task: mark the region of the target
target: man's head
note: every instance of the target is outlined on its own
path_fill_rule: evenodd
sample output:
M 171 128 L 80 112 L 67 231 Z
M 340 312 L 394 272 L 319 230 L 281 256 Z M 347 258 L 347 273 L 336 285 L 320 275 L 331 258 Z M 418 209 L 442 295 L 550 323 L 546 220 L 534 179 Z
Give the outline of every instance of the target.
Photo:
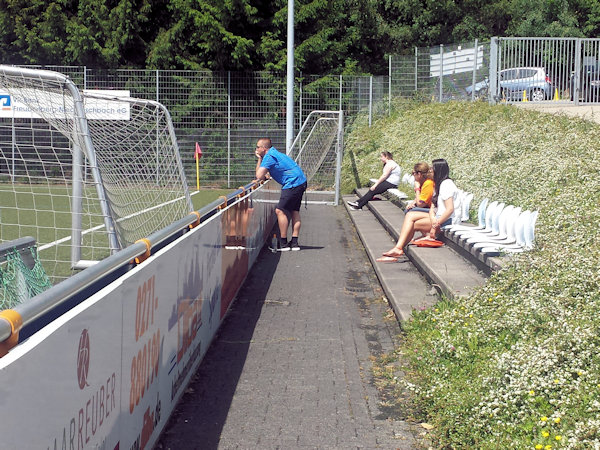
M 265 156 L 263 155 L 271 148 L 272 144 L 270 139 L 268 138 L 262 138 L 257 141 L 256 149 L 256 153 L 261 156 Z

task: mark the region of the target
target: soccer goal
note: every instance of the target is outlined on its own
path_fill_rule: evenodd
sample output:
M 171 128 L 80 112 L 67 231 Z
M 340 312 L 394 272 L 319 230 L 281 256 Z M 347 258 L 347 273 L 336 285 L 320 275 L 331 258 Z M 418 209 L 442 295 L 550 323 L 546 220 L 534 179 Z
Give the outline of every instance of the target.
M 307 191 L 312 202 L 319 203 L 329 203 L 338 204 L 340 195 L 341 166 L 343 149 L 343 111 L 317 111 L 312 112 L 307 116 L 290 149 L 289 154 L 302 168 L 308 180 L 308 187 Z
M 41 261 L 53 282 L 69 276 L 73 270 L 83 268 L 187 215 L 193 210 L 171 118 L 166 108 L 158 102 L 130 98 L 126 91 L 80 91 L 68 77 L 57 72 L 0 66 L 0 243 L 30 235 L 35 239 Z

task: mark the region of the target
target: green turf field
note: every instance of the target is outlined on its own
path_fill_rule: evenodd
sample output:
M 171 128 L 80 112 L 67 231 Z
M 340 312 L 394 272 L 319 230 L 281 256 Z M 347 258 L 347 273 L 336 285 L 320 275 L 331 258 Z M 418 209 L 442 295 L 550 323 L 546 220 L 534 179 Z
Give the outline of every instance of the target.
M 38 185 L 20 185 L 0 182 L 0 242 L 6 242 L 20 237 L 31 236 L 35 238 L 43 267 L 54 283 L 72 275 L 70 260 L 71 256 L 71 201 L 69 188 L 62 186 Z M 108 242 L 96 192 L 93 187 L 87 187 L 84 192 L 83 211 L 81 216 L 83 233 L 81 260 L 101 260 L 109 255 Z M 190 192 L 194 208 L 198 209 L 220 197 L 229 193 L 233 189 L 206 189 Z M 130 196 L 135 199 L 137 208 L 155 208 L 160 202 L 156 195 L 149 195 L 149 190 L 140 189 L 139 192 L 129 192 Z M 166 226 L 176 218 L 166 217 L 159 222 Z M 160 214 L 160 208 L 156 208 L 152 214 Z M 113 205 L 117 209 L 128 205 Z M 133 222 L 130 227 L 137 226 Z

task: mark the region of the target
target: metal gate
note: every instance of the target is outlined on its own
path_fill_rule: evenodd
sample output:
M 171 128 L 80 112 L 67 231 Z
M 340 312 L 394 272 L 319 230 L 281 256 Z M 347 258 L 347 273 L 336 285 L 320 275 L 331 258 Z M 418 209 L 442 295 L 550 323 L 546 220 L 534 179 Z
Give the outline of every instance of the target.
M 572 102 L 576 104 L 600 103 L 600 39 L 560 38 L 493 38 L 491 44 L 489 89 L 492 100 L 509 102 L 522 101 L 549 101 Z

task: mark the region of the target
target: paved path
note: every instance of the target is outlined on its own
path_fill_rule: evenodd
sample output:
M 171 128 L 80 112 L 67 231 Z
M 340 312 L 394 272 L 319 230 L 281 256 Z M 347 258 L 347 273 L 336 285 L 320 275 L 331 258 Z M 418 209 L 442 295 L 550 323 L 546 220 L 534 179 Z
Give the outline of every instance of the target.
M 515 102 L 514 105 L 526 109 L 531 109 L 554 114 L 563 114 L 572 117 L 577 117 L 600 124 L 600 105 L 596 104 L 588 105 L 582 105 L 576 106 L 572 103 L 552 102 L 525 102 Z
M 390 309 L 382 299 L 382 292 L 363 248 L 343 207 L 311 205 L 302 209 L 303 227 L 300 241 L 301 251 L 274 254 L 263 250 L 228 316 L 158 444 L 156 449 L 276 449 L 311 448 L 340 449 L 361 448 L 416 449 L 415 427 L 402 420 L 402 410 L 381 406 L 379 392 L 375 387 L 371 367 L 378 356 L 392 351 L 400 333 L 397 321 L 389 317 Z

